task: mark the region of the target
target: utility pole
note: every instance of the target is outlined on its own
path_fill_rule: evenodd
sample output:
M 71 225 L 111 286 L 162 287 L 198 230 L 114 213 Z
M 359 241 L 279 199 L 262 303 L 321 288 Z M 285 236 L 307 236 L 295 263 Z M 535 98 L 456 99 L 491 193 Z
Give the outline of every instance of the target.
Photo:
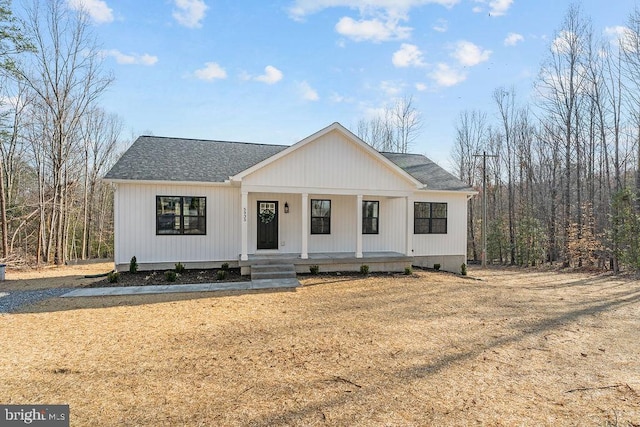
M 487 154 L 485 150 L 482 155 L 479 154 L 475 154 L 474 157 L 483 157 L 483 166 L 482 170 L 483 178 L 482 203 L 482 254 L 481 256 L 482 268 L 486 268 L 487 260 L 487 205 L 486 196 L 487 186 L 486 165 L 487 157 L 492 157 L 497 158 L 497 155 L 493 155 Z

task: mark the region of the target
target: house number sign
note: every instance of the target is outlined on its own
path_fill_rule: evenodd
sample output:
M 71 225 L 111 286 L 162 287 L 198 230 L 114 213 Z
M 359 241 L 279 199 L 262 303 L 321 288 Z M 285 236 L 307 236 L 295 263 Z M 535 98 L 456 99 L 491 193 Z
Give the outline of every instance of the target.
M 243 222 L 247 222 L 247 208 L 243 208 Z

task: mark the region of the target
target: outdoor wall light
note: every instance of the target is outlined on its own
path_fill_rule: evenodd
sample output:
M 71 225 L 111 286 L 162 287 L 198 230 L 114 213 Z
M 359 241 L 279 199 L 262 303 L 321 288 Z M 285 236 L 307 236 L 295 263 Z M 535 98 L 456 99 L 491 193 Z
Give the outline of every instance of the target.
M 289 212 L 289 207 L 288 202 L 285 202 L 284 209 L 285 214 L 288 214 Z

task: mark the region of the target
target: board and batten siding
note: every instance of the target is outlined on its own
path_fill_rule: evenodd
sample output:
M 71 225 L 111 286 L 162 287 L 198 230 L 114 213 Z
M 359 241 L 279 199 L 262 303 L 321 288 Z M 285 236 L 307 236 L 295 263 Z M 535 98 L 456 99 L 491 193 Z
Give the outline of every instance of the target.
M 115 265 L 128 264 L 135 255 L 139 264 L 189 262 L 204 262 L 237 260 L 240 252 L 240 191 L 236 188 L 217 186 L 196 186 L 153 184 L 138 184 L 118 183 L 114 194 L 115 210 L 114 224 L 115 230 Z M 156 235 L 156 196 L 183 196 L 206 197 L 206 235 Z
M 406 227 L 405 223 L 406 213 L 406 198 L 382 198 L 364 195 L 363 201 L 380 201 L 379 210 L 379 234 L 362 234 L 363 252 L 372 252 L 391 251 L 401 253 L 405 253 L 406 247 Z
M 293 188 L 326 189 L 329 194 L 334 190 L 345 190 L 352 194 L 374 194 L 378 191 L 414 191 L 415 185 L 408 178 L 387 165 L 383 161 L 356 144 L 349 142 L 339 131 L 333 131 L 275 161 L 257 170 L 243 178 L 243 184 L 254 188 L 262 186 L 268 187 Z
M 462 255 L 466 256 L 467 246 L 467 194 L 428 192 L 430 193 L 416 193 L 414 196 L 414 202 L 424 202 L 447 203 L 447 234 L 413 234 L 413 256 L 420 256 L 449 255 Z
M 311 234 L 309 229 L 308 251 L 311 253 L 318 252 L 355 252 L 356 248 L 356 197 L 352 196 L 343 196 L 312 194 L 309 197 L 309 203 L 313 199 L 331 200 L 331 213 L 330 234 Z M 312 221 L 309 218 L 309 228 Z M 309 209 L 309 216 L 311 213 L 311 206 Z

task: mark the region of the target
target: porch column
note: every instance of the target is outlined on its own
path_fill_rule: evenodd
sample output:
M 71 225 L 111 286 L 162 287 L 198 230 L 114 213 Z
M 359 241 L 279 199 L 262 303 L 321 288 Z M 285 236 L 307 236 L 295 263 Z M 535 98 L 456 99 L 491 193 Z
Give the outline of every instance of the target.
M 241 192 L 241 256 L 240 260 L 244 261 L 248 260 L 248 192 Z
M 356 251 L 355 258 L 363 258 L 362 247 L 362 209 L 363 195 L 358 194 L 356 198 L 356 212 L 357 216 L 356 229 Z
M 302 201 L 301 218 L 301 259 L 308 259 L 308 250 L 309 216 L 308 211 L 309 207 L 308 194 L 304 192 L 301 196 Z
M 413 233 L 414 209 L 413 196 L 407 196 L 406 199 L 406 256 L 413 256 Z

